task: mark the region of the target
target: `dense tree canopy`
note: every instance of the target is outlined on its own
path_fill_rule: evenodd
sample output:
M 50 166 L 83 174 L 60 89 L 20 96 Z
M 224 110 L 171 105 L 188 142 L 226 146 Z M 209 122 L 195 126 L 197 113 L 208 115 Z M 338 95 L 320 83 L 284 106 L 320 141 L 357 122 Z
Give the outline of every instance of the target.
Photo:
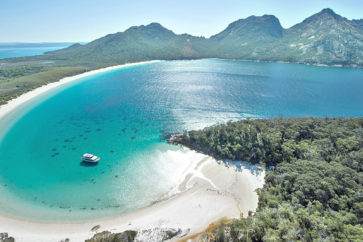
M 216 235 L 215 240 L 252 241 L 286 241 L 290 240 L 316 241 L 360 241 L 363 237 L 363 130 L 363 118 L 355 119 L 345 119 L 341 118 L 329 119 L 302 118 L 294 119 L 245 120 L 207 128 L 199 131 L 191 131 L 174 138 L 174 142 L 182 144 L 222 159 L 244 160 L 263 163 L 273 168 L 266 174 L 264 187 L 258 191 L 259 197 L 259 203 L 256 213 L 244 219 L 234 221 L 231 225 L 226 225 L 228 229 L 218 229 Z

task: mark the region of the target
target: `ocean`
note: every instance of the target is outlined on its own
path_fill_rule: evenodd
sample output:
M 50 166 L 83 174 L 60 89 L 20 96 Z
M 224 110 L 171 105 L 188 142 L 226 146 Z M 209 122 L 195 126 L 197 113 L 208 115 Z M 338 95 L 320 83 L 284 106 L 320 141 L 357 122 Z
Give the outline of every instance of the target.
M 68 47 L 74 43 L 0 43 L 0 59 L 18 57 L 22 57 L 40 55 L 50 51 L 54 51 L 60 49 Z

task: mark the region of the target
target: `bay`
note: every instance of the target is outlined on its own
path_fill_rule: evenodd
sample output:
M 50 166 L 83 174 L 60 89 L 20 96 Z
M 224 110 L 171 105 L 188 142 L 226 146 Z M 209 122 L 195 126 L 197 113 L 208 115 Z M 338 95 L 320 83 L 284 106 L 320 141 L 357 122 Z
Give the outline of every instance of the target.
M 30 102 L 27 109 L 16 112 L 1 123 L 3 136 L 0 143 L 0 212 L 22 217 L 43 220 L 80 220 L 111 216 L 128 212 L 144 207 L 171 195 L 182 173 L 194 159 L 188 151 L 166 143 L 164 138 L 171 134 L 234 120 L 250 118 L 297 117 L 333 117 L 337 116 L 356 117 L 363 115 L 363 69 L 311 66 L 283 63 L 264 63 L 211 59 L 188 61 L 168 61 L 124 68 L 84 78 Z M 95 154 L 101 157 L 100 163 L 92 168 L 80 165 L 80 157 L 86 152 Z

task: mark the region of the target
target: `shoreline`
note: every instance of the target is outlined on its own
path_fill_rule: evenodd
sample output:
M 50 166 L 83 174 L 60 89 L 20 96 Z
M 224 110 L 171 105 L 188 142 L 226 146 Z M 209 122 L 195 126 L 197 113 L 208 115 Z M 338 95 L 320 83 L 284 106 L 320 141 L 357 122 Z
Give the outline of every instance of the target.
M 141 231 L 146 229 L 163 228 L 179 229 L 189 232 L 184 235 L 189 236 L 201 232 L 212 223 L 227 218 L 232 219 L 247 215 L 249 211 L 253 211 L 257 208 L 258 198 L 255 189 L 263 187 L 265 171 L 255 175 L 247 167 L 239 171 L 235 166 L 228 166 L 211 157 L 186 148 L 186 152 L 192 152 L 190 157 L 194 157 L 189 167 L 186 168 L 177 185 L 177 193 L 165 200 L 158 201 L 151 205 L 126 214 L 113 217 L 79 222 L 44 222 L 8 217 L 0 214 L 0 222 L 1 232 L 6 232 L 18 241 L 59 241 L 68 238 L 72 241 L 83 241 L 90 238 L 97 232 L 108 231 L 115 233 L 131 230 Z M 101 226 L 96 231 L 91 230 L 96 226 Z
M 359 65 L 353 65 L 335 64 L 331 64 L 315 63 L 299 62 L 295 62 L 279 60 L 272 61 L 266 60 L 262 60 L 236 59 L 231 59 L 213 58 L 209 58 L 212 59 L 228 60 L 239 61 L 247 62 L 260 63 L 276 63 L 291 64 L 295 64 L 307 66 L 325 67 L 338 68 L 346 68 L 359 69 L 363 69 L 363 66 Z
M 31 100 L 47 92 L 63 85 L 82 78 L 101 73 L 113 70 L 120 69 L 127 67 L 153 63 L 161 62 L 161 60 L 153 60 L 151 61 L 147 61 L 131 63 L 128 63 L 120 65 L 112 66 L 94 70 L 89 71 L 73 76 L 65 77 L 55 82 L 50 83 L 34 89 L 19 96 L 7 102 L 6 104 L 0 105 L 0 121 L 6 116 L 14 110 L 19 107 Z
M 258 197 L 255 189 L 262 187 L 264 182 L 264 171 L 258 177 L 246 169 L 241 172 L 236 169 L 217 162 L 214 158 L 185 148 L 197 157 L 184 172 L 175 188 L 176 193 L 164 200 L 158 201 L 151 205 L 123 215 L 83 221 L 61 221 L 57 222 L 35 221 L 25 218 L 14 217 L 0 213 L 0 233 L 5 232 L 18 241 L 59 241 L 68 238 L 72 241 L 80 241 L 91 238 L 95 233 L 107 230 L 113 232 L 122 232 L 129 229 L 140 230 L 154 228 L 175 228 L 189 231 L 186 236 L 200 232 L 206 228 L 212 223 L 226 217 L 231 218 L 239 218 L 242 214 L 247 215 L 249 210 L 254 211 L 257 207 Z M 7 116 L 33 99 L 51 90 L 81 78 L 96 74 L 126 67 L 158 62 L 159 60 L 125 64 L 94 70 L 73 76 L 63 78 L 56 82 L 50 83 L 23 94 L 0 107 L 0 120 Z M 96 225 L 101 225 L 99 230 L 91 231 Z

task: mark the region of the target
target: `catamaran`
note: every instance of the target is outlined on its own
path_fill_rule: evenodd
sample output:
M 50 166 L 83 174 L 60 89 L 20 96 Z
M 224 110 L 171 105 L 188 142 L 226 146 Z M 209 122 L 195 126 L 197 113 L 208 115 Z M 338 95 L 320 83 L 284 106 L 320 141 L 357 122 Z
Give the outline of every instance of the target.
M 82 160 L 83 162 L 92 163 L 98 163 L 98 162 L 100 159 L 101 158 L 92 154 L 86 153 L 82 156 Z

